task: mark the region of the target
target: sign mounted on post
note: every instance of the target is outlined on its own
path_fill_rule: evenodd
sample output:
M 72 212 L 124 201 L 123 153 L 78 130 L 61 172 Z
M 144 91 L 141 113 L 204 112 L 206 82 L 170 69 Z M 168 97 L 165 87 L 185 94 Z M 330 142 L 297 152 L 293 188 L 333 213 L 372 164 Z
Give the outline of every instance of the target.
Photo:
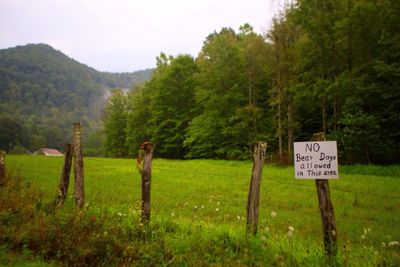
M 323 141 L 321 142 L 294 142 L 294 155 L 295 177 L 297 179 L 339 179 L 338 168 L 337 145 L 336 141 Z

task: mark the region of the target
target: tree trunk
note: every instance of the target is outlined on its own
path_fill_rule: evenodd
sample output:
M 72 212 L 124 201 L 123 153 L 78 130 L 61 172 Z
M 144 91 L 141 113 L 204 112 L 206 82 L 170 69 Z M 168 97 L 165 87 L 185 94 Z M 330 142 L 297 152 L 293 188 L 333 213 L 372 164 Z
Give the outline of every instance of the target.
M 319 206 L 321 215 L 323 231 L 324 243 L 324 247 L 325 253 L 329 256 L 335 256 L 337 253 L 337 235 L 335 217 L 334 210 L 330 195 L 330 190 L 328 180 L 316 179 L 316 185 L 318 196 Z M 322 133 L 318 133 L 313 136 L 314 141 L 325 141 L 325 134 Z
M 281 105 L 279 102 L 278 107 L 278 138 L 279 156 L 279 160 L 282 165 L 283 163 L 283 151 L 282 134 L 282 126 L 281 109 Z
M 75 190 L 74 194 L 75 198 L 75 203 L 78 208 L 82 208 L 84 204 L 84 200 L 85 196 L 84 191 L 84 178 L 83 163 L 83 159 L 81 141 L 81 137 L 82 131 L 80 123 L 74 123 L 74 135 L 73 139 L 74 161 Z
M 5 184 L 5 153 L 6 155 L 5 151 L 1 151 L 0 149 L 0 186 L 6 185 Z
M 334 100 L 333 115 L 333 130 L 336 134 L 337 128 L 337 121 L 338 105 L 338 98 L 335 94 Z
M 281 67 L 280 52 L 281 54 L 280 48 L 280 44 L 279 40 L 276 40 L 277 44 L 277 52 L 276 56 L 277 64 L 276 69 L 277 67 L 277 75 L 278 101 L 278 139 L 279 159 L 280 163 L 283 164 L 283 151 L 282 134 L 283 136 L 282 127 L 282 78 Z
M 247 206 L 247 226 L 246 230 L 248 234 L 250 232 L 255 235 L 257 233 L 257 229 L 259 209 L 259 199 L 261 180 L 264 160 L 266 155 L 267 143 L 263 142 L 259 142 L 255 147 L 254 154 L 254 159 L 252 173 L 249 190 Z
M 253 104 L 253 96 L 252 92 L 253 90 L 252 86 L 253 88 L 252 83 L 252 77 L 250 72 L 248 69 L 248 74 L 249 90 L 249 106 L 252 106 Z
M 142 177 L 142 211 L 141 218 L 143 223 L 148 223 L 150 220 L 150 203 L 151 181 L 151 174 L 152 162 L 153 150 L 153 146 L 150 142 L 146 142 L 143 144 L 144 154 L 143 162 Z
M 324 95 L 322 98 L 322 131 L 325 136 L 326 133 L 326 98 Z
M 291 102 L 288 106 L 288 145 L 288 160 L 290 164 L 293 160 L 292 149 L 294 136 L 293 125 L 293 105 Z
M 60 179 L 58 197 L 57 195 L 56 201 L 56 205 L 59 206 L 63 206 L 63 205 L 65 201 L 68 189 L 69 184 L 71 167 L 72 163 L 73 149 L 73 145 L 71 144 L 66 144 L 65 147 L 65 154 L 64 163 Z
M 352 52 L 353 28 L 352 23 L 350 18 L 349 28 L 348 29 L 347 48 L 347 58 L 348 70 L 352 71 Z M 348 11 L 349 13 L 348 17 L 351 18 L 350 14 L 353 6 L 352 4 L 352 0 L 348 0 Z

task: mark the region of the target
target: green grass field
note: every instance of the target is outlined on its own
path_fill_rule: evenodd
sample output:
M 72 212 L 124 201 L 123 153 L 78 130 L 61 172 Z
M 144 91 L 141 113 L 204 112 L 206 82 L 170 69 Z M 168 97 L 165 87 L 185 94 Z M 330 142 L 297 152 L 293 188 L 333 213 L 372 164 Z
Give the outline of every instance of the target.
M 149 256 L 149 264 L 194 266 L 214 264 L 219 265 L 252 265 L 317 266 L 325 264 L 323 254 L 322 229 L 314 180 L 295 180 L 293 168 L 265 165 L 263 173 L 260 202 L 259 230 L 256 237 L 246 237 L 245 230 L 247 196 L 252 162 L 213 160 L 190 160 L 184 161 L 157 159 L 153 161 L 151 203 L 152 238 L 144 243 L 149 248 L 162 239 L 164 256 Z M 330 181 L 331 195 L 335 209 L 338 237 L 339 255 L 333 265 L 344 266 L 400 266 L 400 246 L 395 242 L 400 240 L 400 167 L 346 166 L 340 169 L 340 179 Z M 137 228 L 140 207 L 141 181 L 133 159 L 85 158 L 84 166 L 87 213 L 103 218 L 108 218 L 113 227 Z M 6 159 L 7 170 L 15 177 L 19 176 L 30 183 L 34 191 L 42 193 L 42 203 L 50 203 L 56 195 L 63 159 L 38 156 L 17 156 L 9 155 Z M 73 174 L 64 211 L 73 211 Z M 146 264 L 141 259 L 128 261 L 132 265 Z M 293 234 L 288 233 L 289 226 L 294 228 Z M 163 232 L 158 239 L 155 231 Z M 147 253 L 140 251 L 141 258 Z M 157 258 L 156 262 L 151 261 L 152 257 Z M 166 250 L 171 256 L 166 257 Z

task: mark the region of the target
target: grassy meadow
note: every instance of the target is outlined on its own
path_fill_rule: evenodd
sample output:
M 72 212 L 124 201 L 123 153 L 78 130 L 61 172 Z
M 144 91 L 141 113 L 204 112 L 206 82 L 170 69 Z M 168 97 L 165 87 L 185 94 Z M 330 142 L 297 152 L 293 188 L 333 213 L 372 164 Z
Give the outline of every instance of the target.
M 327 263 L 323 253 L 322 229 L 314 180 L 295 180 L 293 167 L 281 167 L 267 164 L 264 168 L 261 189 L 258 234 L 254 237 L 245 234 L 247 196 L 252 166 L 252 162 L 213 160 L 189 160 L 185 161 L 158 159 L 153 160 L 151 203 L 151 224 L 144 227 L 140 222 L 141 181 L 133 159 L 84 158 L 86 204 L 84 211 L 75 211 L 73 196 L 73 178 L 72 174 L 66 205 L 62 210 L 48 210 L 55 197 L 64 158 L 7 155 L 6 166 L 11 177 L 22 177 L 22 185 L 13 195 L 1 189 L 0 231 L 5 237 L 0 239 L 0 264 L 17 264 L 22 257 L 23 265 L 34 262 L 55 264 L 59 263 L 81 265 L 140 265 L 205 266 L 209 265 L 240 266 L 252 265 L 259 266 L 321 266 Z M 335 209 L 338 237 L 339 255 L 328 264 L 338 266 L 400 266 L 400 166 L 342 166 L 339 173 L 340 179 L 330 181 L 331 195 Z M 7 203 L 7 198 L 16 200 L 14 204 Z M 21 211 L 28 207 L 25 215 Z

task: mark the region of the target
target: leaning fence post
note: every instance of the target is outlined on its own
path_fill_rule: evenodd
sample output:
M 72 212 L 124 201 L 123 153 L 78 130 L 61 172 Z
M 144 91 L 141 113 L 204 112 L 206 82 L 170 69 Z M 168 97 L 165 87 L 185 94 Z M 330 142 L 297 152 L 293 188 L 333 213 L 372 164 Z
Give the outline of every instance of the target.
M 254 157 L 253 167 L 248 196 L 247 209 L 247 224 L 246 231 L 247 233 L 251 232 L 255 235 L 257 233 L 257 229 L 259 209 L 259 199 L 261 180 L 264 160 L 266 155 L 267 143 L 263 142 L 258 142 L 255 148 L 253 157 Z
M 143 161 L 143 169 L 141 170 L 142 182 L 142 210 L 141 219 L 143 223 L 148 223 L 150 220 L 150 203 L 151 181 L 151 171 L 152 165 L 153 147 L 152 143 L 148 142 L 146 142 L 142 144 L 142 148 L 144 152 Z
M 79 208 L 82 208 L 84 204 L 84 180 L 83 163 L 83 159 L 81 142 L 81 138 L 82 132 L 81 125 L 78 121 L 78 123 L 74 123 L 73 147 L 74 155 L 74 166 L 75 188 L 74 193 L 76 206 Z
M 5 155 L 6 155 L 5 151 L 0 150 L 0 186 L 3 186 L 5 183 Z
M 318 196 L 319 206 L 321 215 L 323 231 L 324 243 L 325 254 L 329 256 L 335 256 L 337 253 L 337 235 L 335 217 L 334 210 L 332 202 L 330 195 L 330 190 L 328 180 L 322 179 L 316 179 L 316 185 Z M 326 141 L 325 134 L 323 133 L 317 133 L 313 135 L 313 141 Z
M 64 163 L 60 179 L 59 186 L 59 190 L 58 195 L 56 199 L 56 205 L 59 206 L 63 206 L 67 193 L 69 184 L 71 167 L 72 163 L 73 149 L 73 145 L 71 144 L 66 144 L 65 147 L 65 152 Z

